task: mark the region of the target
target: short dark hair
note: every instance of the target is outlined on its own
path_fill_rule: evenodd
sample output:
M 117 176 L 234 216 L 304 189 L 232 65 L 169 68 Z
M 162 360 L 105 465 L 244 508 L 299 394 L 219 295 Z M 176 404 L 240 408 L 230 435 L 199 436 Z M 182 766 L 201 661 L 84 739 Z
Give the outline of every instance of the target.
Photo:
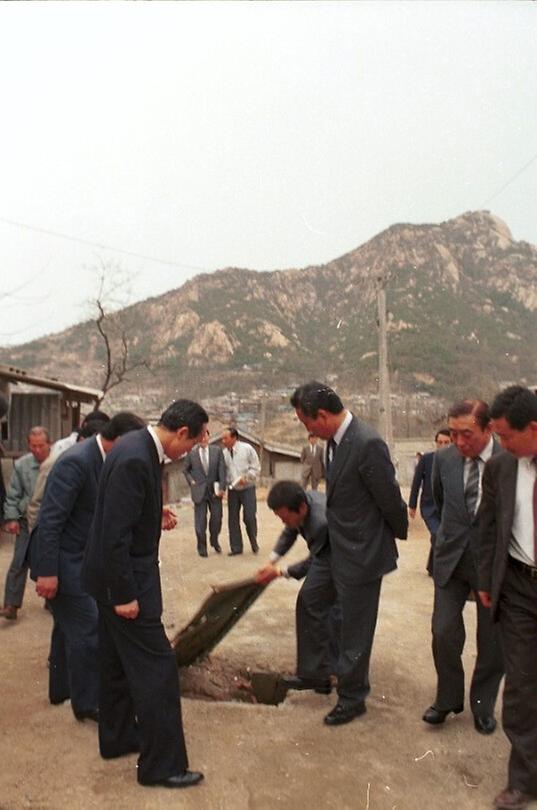
M 479 426 L 484 431 L 489 425 L 491 416 L 488 404 L 484 401 L 479 399 L 466 399 L 454 403 L 448 413 L 448 418 L 456 418 L 462 416 L 472 415 Z
M 82 427 L 78 431 L 78 436 L 77 441 L 89 438 L 96 434 L 100 433 L 105 426 L 110 420 L 107 421 L 103 420 L 91 420 L 84 423 Z
M 438 436 L 442 435 L 444 436 L 451 437 L 451 434 L 449 428 L 442 428 L 437 431 L 435 435 L 434 440 L 436 442 L 438 438 Z
M 171 403 L 161 416 L 158 423 L 161 426 L 170 431 L 176 431 L 183 427 L 187 427 L 190 439 L 198 436 L 202 429 L 204 424 L 208 423 L 209 419 L 208 415 L 204 408 L 199 404 L 193 401 L 185 399 L 178 399 Z
M 282 480 L 273 485 L 267 496 L 267 504 L 271 510 L 286 508 L 294 512 L 298 512 L 301 504 L 307 502 L 306 492 L 297 482 L 288 480 Z
M 106 422 L 110 421 L 110 416 L 102 410 L 95 409 L 84 416 L 81 427 L 84 427 L 88 424 L 95 421 L 102 422 Z
M 297 388 L 292 395 L 290 399 L 291 405 L 296 409 L 300 409 L 307 417 L 315 419 L 320 408 L 333 414 L 341 413 L 344 408 L 342 401 L 333 389 L 322 382 L 312 381 Z
M 537 421 L 537 395 L 527 388 L 515 385 L 507 388 L 500 392 L 495 398 L 491 407 L 491 418 L 496 419 L 504 417 L 511 427 L 520 431 L 525 429 L 531 421 Z
M 130 431 L 142 429 L 146 426 L 145 421 L 135 414 L 130 412 L 119 412 L 113 416 L 110 420 L 103 425 L 100 431 L 101 436 L 108 441 L 113 441 Z
M 233 437 L 238 439 L 239 435 L 237 429 L 233 427 L 228 427 L 224 428 L 223 432 L 229 432 L 229 434 Z

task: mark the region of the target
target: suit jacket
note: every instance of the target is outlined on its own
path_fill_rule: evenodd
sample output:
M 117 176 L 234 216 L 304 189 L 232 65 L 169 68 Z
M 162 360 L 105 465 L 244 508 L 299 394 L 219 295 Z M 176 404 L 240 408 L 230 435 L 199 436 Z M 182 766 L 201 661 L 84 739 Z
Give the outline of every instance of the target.
M 313 491 L 307 493 L 308 513 L 302 526 L 298 529 L 287 527 L 281 533 L 274 548 L 274 553 L 281 557 L 287 553 L 295 542 L 299 534 L 306 540 L 311 555 L 317 555 L 328 542 L 328 528 L 326 514 L 326 497 L 324 493 Z M 304 578 L 311 563 L 310 557 L 306 559 L 291 565 L 287 568 L 289 576 L 298 579 Z
M 415 509 L 417 505 L 419 492 L 421 488 L 420 507 L 420 512 L 432 534 L 436 534 L 439 522 L 439 518 L 433 496 L 431 480 L 432 474 L 432 470 L 436 451 L 424 453 L 417 463 L 411 487 L 408 506 L 412 509 Z
M 516 486 L 518 469 L 517 459 L 511 453 L 503 452 L 492 457 L 487 463 L 484 470 L 482 498 L 479 510 L 479 532 L 477 556 L 479 590 L 486 591 L 492 595 L 492 619 L 497 619 L 499 598 L 506 571 L 509 556 L 508 552 L 515 509 Z
M 387 446 L 378 433 L 363 421 L 353 416 L 331 463 L 327 486 L 327 517 L 329 540 L 332 552 L 332 563 L 336 570 L 355 584 L 368 583 L 396 568 L 397 550 L 394 537 L 405 539 L 408 531 L 408 519 L 406 505 L 401 495 Z
M 31 576 L 35 579 L 39 576 L 58 576 L 58 588 L 60 592 L 73 595 L 83 594 L 80 582 L 80 576 L 84 552 L 95 507 L 99 477 L 103 464 L 102 456 L 96 438 L 92 437 L 66 451 L 52 467 L 48 476 L 44 495 L 37 518 L 37 529 L 32 533 L 31 548 Z
M 440 516 L 440 523 L 436 536 L 434 551 L 434 581 L 441 587 L 447 583 L 468 547 L 476 559 L 477 552 L 479 515 L 469 515 L 464 498 L 464 459 L 453 445 L 436 454 L 433 466 L 432 481 L 433 496 Z M 502 451 L 495 439 L 493 445 L 493 455 Z
M 324 463 L 323 459 L 324 453 L 323 448 L 317 443 L 312 447 L 309 441 L 307 445 L 302 448 L 300 460 L 303 466 L 303 474 L 307 476 L 311 473 L 315 477 L 320 479 L 320 478 L 324 477 Z
M 209 445 L 209 465 L 206 473 L 200 458 L 200 447 L 195 448 L 187 454 L 183 468 L 183 472 L 188 483 L 191 488 L 191 496 L 194 503 L 199 504 L 204 500 L 214 496 L 214 484 L 218 481 L 221 491 L 225 491 L 226 483 L 226 471 L 223 453 L 221 448 L 215 445 Z
M 158 562 L 158 550 L 161 531 L 162 507 L 161 468 L 155 443 L 147 428 L 127 433 L 113 448 L 107 456 L 100 479 L 94 518 L 85 552 L 82 574 L 82 585 L 96 600 L 112 606 L 138 600 L 141 616 L 148 618 L 159 618 L 162 612 L 162 603 Z

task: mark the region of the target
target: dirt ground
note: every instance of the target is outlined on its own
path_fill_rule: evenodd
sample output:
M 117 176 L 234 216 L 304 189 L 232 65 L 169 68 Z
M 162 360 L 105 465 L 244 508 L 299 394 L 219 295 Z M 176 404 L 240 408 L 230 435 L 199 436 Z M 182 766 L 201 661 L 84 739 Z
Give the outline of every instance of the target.
M 76 722 L 68 704 L 50 706 L 47 699 L 47 660 L 51 619 L 29 583 L 25 604 L 17 623 L 0 620 L 0 658 L 3 692 L 0 702 L 0 810 L 42 810 L 137 809 L 177 807 L 200 810 L 266 810 L 280 807 L 295 810 L 406 810 L 490 808 L 494 795 L 505 786 L 508 745 L 500 726 L 490 738 L 476 733 L 468 710 L 435 729 L 421 722 L 421 714 L 434 698 L 435 677 L 430 649 L 432 584 L 424 569 L 429 545 L 425 529 L 418 521 L 413 524 L 409 541 L 400 543 L 400 568 L 384 580 L 371 672 L 372 689 L 366 715 L 342 727 L 328 728 L 321 721 L 336 699 L 311 693 L 290 693 L 279 707 L 183 699 L 183 715 L 191 768 L 205 772 L 203 785 L 183 791 L 139 787 L 136 782 L 136 755 L 108 762 L 99 758 L 95 724 Z M 196 611 L 212 583 L 244 578 L 265 561 L 279 531 L 279 523 L 262 501 L 258 506 L 261 552 L 256 558 L 247 550 L 240 558 L 210 553 L 208 560 L 196 556 L 191 505 L 181 505 L 178 528 L 164 536 L 161 545 L 165 627 L 171 637 Z M 272 583 L 211 656 L 242 668 L 294 672 L 295 655 L 294 606 L 299 583 L 282 579 Z M 466 612 L 468 639 L 464 665 L 469 672 L 474 661 L 475 607 L 469 602 Z M 0 541 L 0 576 L 2 583 L 13 552 L 11 541 L 3 534 Z M 305 547 L 300 540 L 288 556 L 290 560 L 302 557 Z M 227 551 L 227 532 L 224 528 L 220 541 Z

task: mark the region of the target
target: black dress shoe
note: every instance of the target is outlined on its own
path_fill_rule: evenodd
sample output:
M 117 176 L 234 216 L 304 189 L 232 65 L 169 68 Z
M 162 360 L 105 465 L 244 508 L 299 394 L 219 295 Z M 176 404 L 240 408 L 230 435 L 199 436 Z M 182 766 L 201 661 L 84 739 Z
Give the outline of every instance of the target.
M 331 684 L 329 680 L 320 679 L 304 678 L 297 676 L 290 676 L 282 678 L 283 685 L 289 690 L 312 690 L 320 694 L 330 694 L 332 689 Z
M 251 545 L 252 551 L 255 555 L 256 554 L 259 552 L 259 545 L 256 543 Z
M 196 785 L 204 779 L 204 773 L 186 770 L 179 774 L 171 776 L 165 779 L 150 783 L 141 782 L 139 783 L 147 786 L 160 786 L 170 788 L 182 788 Z
M 346 707 L 339 703 L 325 716 L 324 721 L 325 724 L 330 726 L 344 724 L 349 722 L 356 717 L 363 715 L 366 711 L 366 706 L 363 702 L 355 706 Z
M 240 551 L 230 551 L 227 556 L 233 556 L 240 555 L 244 552 Z
M 99 709 L 90 709 L 88 710 L 78 711 L 74 711 L 75 718 L 81 722 L 85 721 L 87 719 L 99 723 Z
M 222 552 L 222 549 L 220 545 L 218 544 L 217 544 L 213 546 L 215 552 L 219 554 L 223 553 Z
M 422 720 L 427 723 L 434 725 L 442 724 L 450 713 L 457 714 L 462 713 L 464 706 L 459 706 L 452 709 L 442 710 L 437 708 L 433 705 L 427 709 L 423 715 Z
M 497 724 L 495 718 L 491 715 L 474 715 L 474 724 L 475 728 L 479 733 L 487 735 L 492 734 L 495 730 Z
M 206 550 L 204 551 L 198 551 L 199 556 L 202 557 L 207 558 L 208 556 L 208 554 Z

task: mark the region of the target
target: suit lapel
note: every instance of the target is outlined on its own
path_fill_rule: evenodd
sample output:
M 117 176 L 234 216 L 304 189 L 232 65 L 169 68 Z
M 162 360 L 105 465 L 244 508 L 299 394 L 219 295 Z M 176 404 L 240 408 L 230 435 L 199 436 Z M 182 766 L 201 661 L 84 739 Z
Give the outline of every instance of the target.
M 518 472 L 518 462 L 516 458 L 510 454 L 506 454 L 503 462 L 503 466 L 500 470 L 500 485 L 502 509 L 502 516 L 503 526 L 502 537 L 510 539 L 515 510 L 517 476 Z
M 344 466 L 350 450 L 355 433 L 355 418 L 354 416 L 346 431 L 340 443 L 337 448 L 335 455 L 330 465 L 329 478 L 327 491 L 327 495 L 331 494 L 334 488 L 336 482 Z

